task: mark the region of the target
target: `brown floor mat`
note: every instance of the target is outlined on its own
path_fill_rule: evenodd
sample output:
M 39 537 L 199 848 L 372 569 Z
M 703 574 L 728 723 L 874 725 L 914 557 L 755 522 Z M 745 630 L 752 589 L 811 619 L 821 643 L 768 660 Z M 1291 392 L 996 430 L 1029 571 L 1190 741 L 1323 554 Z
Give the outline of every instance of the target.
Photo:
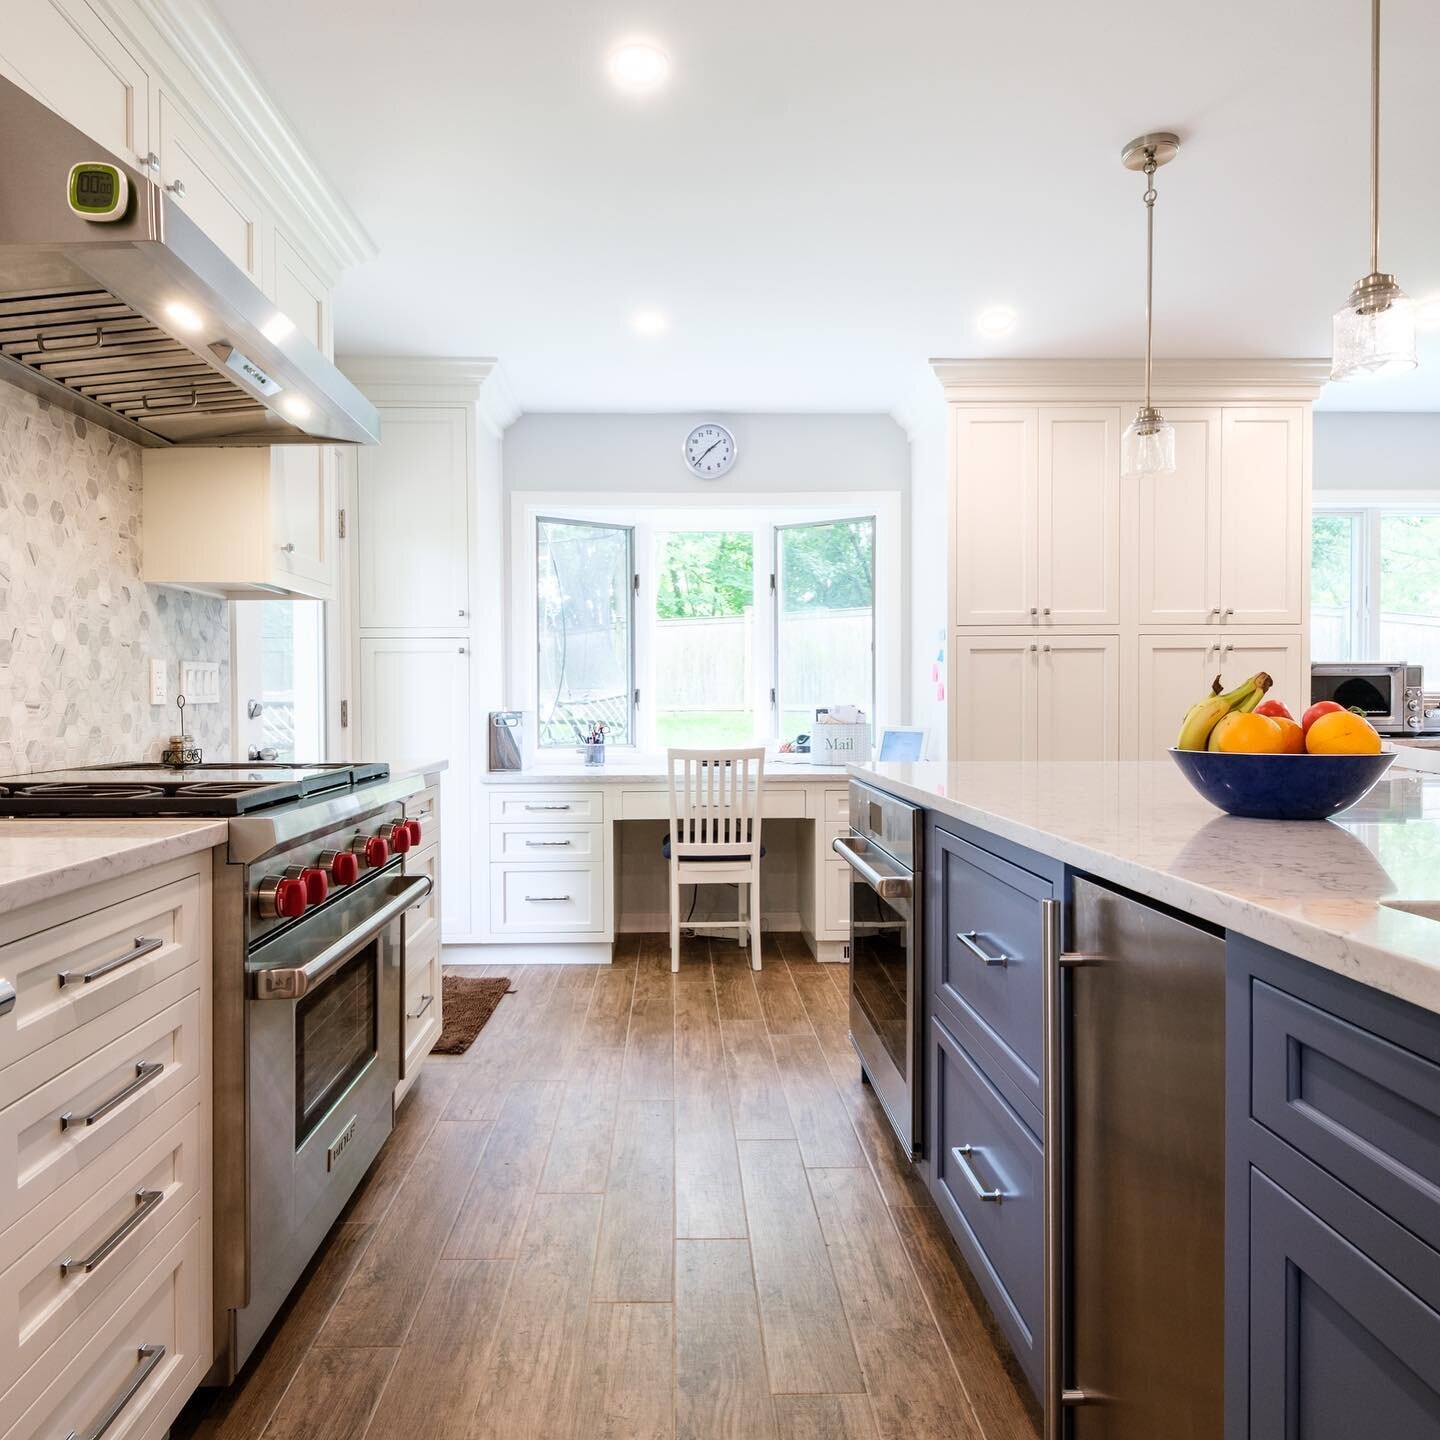
M 431 1053 L 455 1055 L 466 1053 L 505 995 L 511 991 L 509 978 L 477 978 L 445 973 L 442 980 L 443 1027 Z

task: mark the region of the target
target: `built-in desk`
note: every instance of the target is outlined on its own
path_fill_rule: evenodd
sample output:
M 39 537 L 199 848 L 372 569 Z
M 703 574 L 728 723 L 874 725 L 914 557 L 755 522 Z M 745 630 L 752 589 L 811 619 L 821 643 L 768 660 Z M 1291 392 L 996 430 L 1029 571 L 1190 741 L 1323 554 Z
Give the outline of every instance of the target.
M 609 963 L 616 932 L 668 930 L 666 866 L 659 843 L 669 816 L 668 780 L 663 761 L 614 761 L 602 767 L 590 767 L 576 761 L 484 776 L 478 885 L 481 945 L 450 947 L 446 958 L 537 963 Z M 848 870 L 831 850 L 831 840 L 848 829 L 848 772 L 845 768 L 766 760 L 762 817 L 766 859 L 762 862 L 761 907 L 765 931 L 799 930 L 823 961 L 844 961 L 848 942 Z M 697 920 L 716 915 L 708 908 Z

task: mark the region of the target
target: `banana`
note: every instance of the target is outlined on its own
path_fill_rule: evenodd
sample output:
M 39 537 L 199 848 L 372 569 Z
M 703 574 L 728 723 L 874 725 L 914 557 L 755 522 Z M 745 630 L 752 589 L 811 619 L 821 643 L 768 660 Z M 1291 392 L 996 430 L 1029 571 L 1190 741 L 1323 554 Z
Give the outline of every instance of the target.
M 1177 743 L 1177 749 L 1202 750 L 1206 748 L 1212 730 L 1222 717 L 1235 709 L 1251 710 L 1260 703 L 1273 682 L 1266 672 L 1258 672 L 1233 690 L 1225 693 L 1212 693 L 1192 705 L 1185 716 Z

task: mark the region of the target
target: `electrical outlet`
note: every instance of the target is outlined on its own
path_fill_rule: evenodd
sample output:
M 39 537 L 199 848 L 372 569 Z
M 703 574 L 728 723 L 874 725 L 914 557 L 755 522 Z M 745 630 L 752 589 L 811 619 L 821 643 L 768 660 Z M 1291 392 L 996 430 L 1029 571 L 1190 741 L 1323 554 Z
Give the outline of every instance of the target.
M 185 695 L 187 705 L 219 703 L 219 663 L 215 662 L 183 661 L 180 666 L 180 693 Z
M 149 703 L 153 706 L 162 706 L 168 703 L 166 674 L 168 666 L 163 658 L 150 658 L 149 663 Z

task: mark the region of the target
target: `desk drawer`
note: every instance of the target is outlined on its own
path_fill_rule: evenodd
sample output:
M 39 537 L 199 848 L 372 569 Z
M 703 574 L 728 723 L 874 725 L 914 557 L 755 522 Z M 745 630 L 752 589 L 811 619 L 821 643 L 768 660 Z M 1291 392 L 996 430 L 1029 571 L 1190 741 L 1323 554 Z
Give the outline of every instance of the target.
M 14 1248 L 20 1255 L 0 1277 L 0 1395 L 7 1391 L 73 1323 L 97 1324 L 123 1297 L 116 1285 L 133 1284 L 137 1276 L 125 1274 L 139 1255 L 186 1206 L 197 1200 L 202 1187 L 200 1109 L 196 1107 L 140 1151 L 99 1189 L 38 1240 L 15 1232 Z M 57 1209 L 65 1194 L 64 1187 L 55 1197 Z
M 662 789 L 628 790 L 621 793 L 619 818 L 627 820 L 650 819 L 668 821 L 670 815 L 668 790 Z M 792 784 L 765 788 L 761 810 L 762 819 L 804 818 L 806 813 L 804 787 Z
M 402 1050 L 401 1079 L 417 1071 L 442 1029 L 442 974 L 438 944 L 433 944 L 427 953 L 406 956 L 404 1038 Z
M 19 1218 L 66 1186 L 68 1202 L 77 1204 L 91 1192 L 92 1182 L 78 1179 L 86 1168 L 116 1146 L 127 1156 L 137 1150 L 135 1128 L 199 1076 L 206 1040 L 200 1024 L 200 992 L 192 990 L 161 1011 L 0 1111 L 0 1237 Z
M 16 989 L 16 1004 L 0 1021 L 0 1106 L 97 1047 L 104 1018 L 194 962 L 209 949 L 209 917 L 199 877 L 192 875 L 0 945 L 0 974 Z M 47 1056 L 31 1061 L 37 1051 L 52 1046 Z
M 592 824 L 604 821 L 604 791 L 597 789 L 567 791 L 556 788 L 521 791 L 492 786 L 490 792 L 490 821 L 527 825 L 547 825 L 583 823 Z
M 826 789 L 822 795 L 820 815 L 827 823 L 836 824 L 849 831 L 849 789 Z
M 600 858 L 603 846 L 602 827 L 594 825 L 577 825 L 572 827 L 540 826 L 507 824 L 491 826 L 490 858 L 492 862 L 545 863 L 594 860 Z
M 424 901 L 404 915 L 404 930 L 407 953 L 412 948 L 424 948 L 431 943 L 437 932 L 439 908 L 440 865 L 438 845 L 430 845 L 418 851 L 407 852 L 403 866 L 405 874 L 410 877 L 428 875 L 432 882 L 432 889 Z
M 91 1336 L 65 1334 L 0 1402 L 0 1414 L 15 1421 L 0 1433 L 0 1440 L 52 1440 L 93 1433 L 104 1416 L 123 1399 L 123 1403 L 104 1434 L 106 1440 L 159 1440 L 210 1362 L 210 1327 L 204 1225 L 198 1214 L 181 1213 L 132 1266 L 137 1285 Z
M 496 864 L 490 866 L 492 928 L 497 932 L 514 934 L 603 932 L 605 925 L 602 866 L 596 865 L 552 865 L 543 866 Z
M 833 861 L 824 865 L 823 909 L 819 921 L 826 938 L 850 940 L 850 907 L 852 870 L 845 861 Z

